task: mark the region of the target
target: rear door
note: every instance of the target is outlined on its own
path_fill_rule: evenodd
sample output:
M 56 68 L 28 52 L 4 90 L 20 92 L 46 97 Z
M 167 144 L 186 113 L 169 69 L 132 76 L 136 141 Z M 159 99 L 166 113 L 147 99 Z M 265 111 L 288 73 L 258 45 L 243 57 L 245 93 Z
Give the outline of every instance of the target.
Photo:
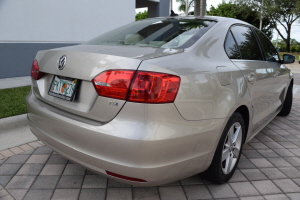
M 267 62 L 268 64 L 268 71 L 272 71 L 273 73 L 273 86 L 274 95 L 272 99 L 273 111 L 276 112 L 280 107 L 283 104 L 286 85 L 287 81 L 289 78 L 289 74 L 288 70 L 285 66 L 280 63 L 280 59 L 277 51 L 273 45 L 265 35 L 260 31 L 256 29 L 255 28 L 255 32 L 260 42 L 263 51 Z
M 242 25 L 234 25 L 228 34 L 227 39 L 231 37 L 235 42 L 236 47 L 232 48 L 229 44 L 225 43 L 225 47 L 228 55 L 231 54 L 235 56 L 231 57 L 233 63 L 240 69 L 244 76 L 248 86 L 252 100 L 253 112 L 253 117 L 252 121 L 254 130 L 264 123 L 272 112 L 270 100 L 273 95 L 273 71 L 268 70 L 268 65 L 264 58 L 259 45 L 255 36 L 250 27 Z M 234 51 L 230 51 L 234 49 Z

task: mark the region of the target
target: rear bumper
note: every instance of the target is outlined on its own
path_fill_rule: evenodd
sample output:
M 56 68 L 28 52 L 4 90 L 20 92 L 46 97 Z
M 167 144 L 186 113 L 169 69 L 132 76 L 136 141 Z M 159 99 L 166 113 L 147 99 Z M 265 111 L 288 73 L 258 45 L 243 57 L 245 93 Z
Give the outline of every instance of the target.
M 28 119 L 31 130 L 41 141 L 61 155 L 101 174 L 107 175 L 105 170 L 126 176 L 146 180 L 146 183 L 135 182 L 118 179 L 119 181 L 135 185 L 146 186 L 159 185 L 167 183 L 196 174 L 205 170 L 209 167 L 221 133 L 226 122 L 226 119 L 217 119 L 197 121 L 187 121 L 180 116 L 174 104 L 155 105 L 151 104 L 127 103 L 116 117 L 108 123 L 104 124 L 91 123 L 87 120 L 81 120 L 81 118 L 70 118 L 60 113 L 56 113 L 53 107 L 37 99 L 32 92 L 27 96 Z

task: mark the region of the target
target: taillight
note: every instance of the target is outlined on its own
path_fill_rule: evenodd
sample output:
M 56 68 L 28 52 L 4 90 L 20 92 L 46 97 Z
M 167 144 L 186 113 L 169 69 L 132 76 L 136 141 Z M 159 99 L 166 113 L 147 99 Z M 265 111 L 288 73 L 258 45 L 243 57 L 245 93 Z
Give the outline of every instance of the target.
M 133 102 L 148 103 L 172 103 L 175 99 L 179 88 L 180 82 L 180 77 L 172 75 L 162 73 L 139 71 L 135 72 L 135 71 L 112 70 L 103 72 L 94 78 L 93 81 L 94 86 L 99 96 L 101 96 L 119 99 L 126 100 Z
M 112 71 L 106 71 L 100 74 L 93 79 L 93 83 L 96 90 L 99 96 L 101 96 L 119 99 L 125 100 L 127 96 L 128 91 L 132 77 L 133 77 L 134 71 L 129 71 L 116 70 Z
M 155 103 L 171 103 L 175 100 L 178 90 L 180 82 L 180 78 L 177 76 L 167 74 L 151 72 L 137 72 L 134 78 L 130 91 L 128 98 L 128 101 L 136 102 Z
M 39 66 L 37 60 L 34 59 L 32 64 L 31 73 L 31 77 L 36 80 L 39 80 L 44 74 L 44 73 L 39 71 Z

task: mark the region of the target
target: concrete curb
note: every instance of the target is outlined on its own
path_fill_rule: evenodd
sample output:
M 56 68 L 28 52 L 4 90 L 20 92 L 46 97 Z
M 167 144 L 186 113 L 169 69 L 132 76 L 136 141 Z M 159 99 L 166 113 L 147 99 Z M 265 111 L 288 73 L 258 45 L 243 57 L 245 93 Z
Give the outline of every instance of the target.
M 23 77 L 7 78 L 0 79 L 0 89 L 5 89 L 18 87 L 27 86 L 31 85 L 31 78 L 30 76 L 27 76 Z

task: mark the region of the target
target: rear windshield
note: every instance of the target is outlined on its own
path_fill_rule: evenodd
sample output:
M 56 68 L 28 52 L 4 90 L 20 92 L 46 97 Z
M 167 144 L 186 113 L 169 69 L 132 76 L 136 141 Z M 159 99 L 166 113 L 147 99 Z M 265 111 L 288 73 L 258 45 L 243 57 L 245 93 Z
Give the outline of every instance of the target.
M 201 19 L 181 19 L 167 18 L 165 19 L 150 19 L 134 22 L 113 30 L 99 36 L 87 42 L 86 44 L 95 45 L 129 45 L 145 47 L 168 48 L 186 48 L 192 45 L 213 26 L 217 22 Z

